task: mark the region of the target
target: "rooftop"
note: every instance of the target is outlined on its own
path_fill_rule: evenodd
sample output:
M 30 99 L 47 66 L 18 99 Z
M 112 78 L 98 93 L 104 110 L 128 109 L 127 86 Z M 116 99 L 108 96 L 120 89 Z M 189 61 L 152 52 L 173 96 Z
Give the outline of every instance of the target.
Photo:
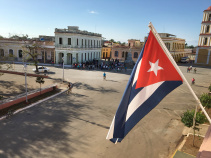
M 211 11 L 211 6 L 210 6 L 205 10 L 203 11 Z
M 102 37 L 102 34 L 101 34 L 90 32 L 83 30 L 79 30 L 79 27 L 77 26 L 68 26 L 68 29 L 61 29 L 55 28 L 55 33 L 72 33 L 86 35 L 93 36 Z

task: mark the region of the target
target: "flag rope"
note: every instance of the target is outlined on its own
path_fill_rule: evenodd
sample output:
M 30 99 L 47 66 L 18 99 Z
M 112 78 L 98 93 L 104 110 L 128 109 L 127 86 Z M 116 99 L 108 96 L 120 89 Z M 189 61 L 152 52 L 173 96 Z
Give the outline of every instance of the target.
M 211 120 L 209 116 L 206 111 L 202 105 L 200 101 L 193 90 L 188 82 L 181 71 L 173 58 L 166 47 L 164 43 L 155 29 L 151 22 L 150 22 L 148 26 L 152 32 L 162 48 L 167 56 L 174 66 L 178 72 L 181 76 L 183 80 L 184 80 L 192 94 L 200 107 L 204 113 L 210 124 L 211 124 Z M 195 124 L 195 123 L 196 122 L 192 123 Z M 194 120 L 195 122 L 195 117 Z M 195 112 L 196 114 L 196 111 Z

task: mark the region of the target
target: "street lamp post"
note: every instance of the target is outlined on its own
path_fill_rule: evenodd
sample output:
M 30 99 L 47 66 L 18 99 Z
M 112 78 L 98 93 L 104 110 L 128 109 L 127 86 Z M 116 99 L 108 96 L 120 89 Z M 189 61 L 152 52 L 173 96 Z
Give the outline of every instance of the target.
M 64 81 L 64 57 L 62 57 L 63 63 L 63 83 Z
M 27 73 L 26 75 L 27 69 L 27 65 L 25 63 L 23 68 L 25 73 L 25 81 L 26 95 L 26 104 L 28 102 L 27 95 Z

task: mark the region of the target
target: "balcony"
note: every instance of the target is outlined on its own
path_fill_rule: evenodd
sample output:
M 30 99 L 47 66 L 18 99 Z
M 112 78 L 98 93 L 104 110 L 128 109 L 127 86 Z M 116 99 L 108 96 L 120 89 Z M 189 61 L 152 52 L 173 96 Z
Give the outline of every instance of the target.
M 57 48 L 62 49 L 75 48 L 101 48 L 101 46 L 79 46 L 65 45 L 59 44 L 55 44 L 55 48 L 59 49 Z

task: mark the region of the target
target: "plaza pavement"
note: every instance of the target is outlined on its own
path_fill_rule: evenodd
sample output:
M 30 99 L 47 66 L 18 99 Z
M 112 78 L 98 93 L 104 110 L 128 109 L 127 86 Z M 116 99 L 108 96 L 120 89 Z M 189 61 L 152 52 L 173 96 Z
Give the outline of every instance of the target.
M 160 102 L 161 103 L 137 124 L 121 143 L 116 144 L 116 145 L 105 139 L 112 120 L 122 96 L 130 75 L 122 73 L 107 72 L 107 81 L 103 81 L 103 71 L 89 71 L 83 70 L 65 69 L 65 80 L 74 83 L 73 92 L 69 95 L 63 94 L 17 114 L 8 119 L 0 120 L 0 129 L 0 158 L 43 158 L 111 158 L 163 158 L 170 157 L 176 149 L 176 146 L 180 140 L 184 126 L 180 120 L 180 115 L 188 109 L 194 109 L 196 104 L 185 83 L 176 89 Z M 207 86 L 210 84 L 211 70 L 206 68 L 198 68 L 197 74 L 189 73 L 186 72 L 186 66 L 179 66 L 189 82 L 193 76 L 196 80 L 196 85 L 192 86 L 198 96 L 204 92 L 208 92 Z M 62 77 L 62 72 L 61 68 L 52 68 L 50 69 L 55 73 L 49 74 L 52 78 L 52 82 Z

